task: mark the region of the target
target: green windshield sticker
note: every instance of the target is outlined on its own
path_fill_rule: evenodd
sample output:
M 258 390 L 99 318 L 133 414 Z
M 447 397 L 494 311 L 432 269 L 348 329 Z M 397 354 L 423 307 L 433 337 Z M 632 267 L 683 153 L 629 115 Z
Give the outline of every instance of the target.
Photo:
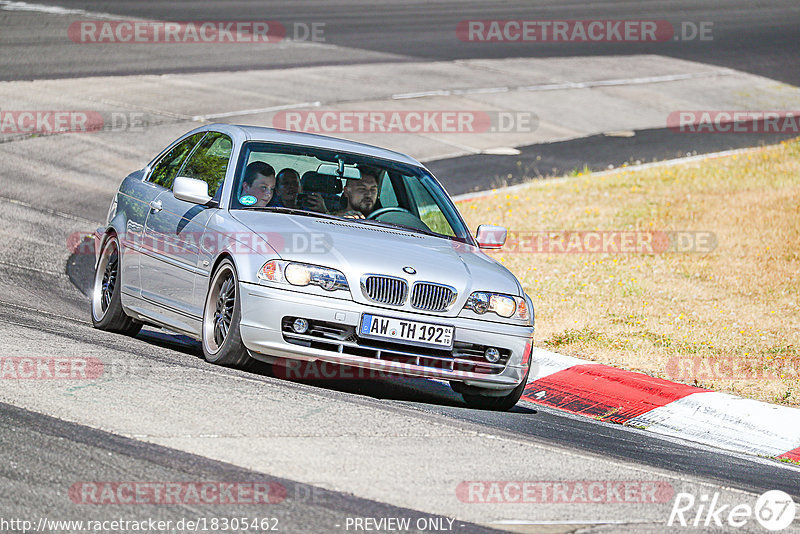
M 256 197 L 251 195 L 245 195 L 239 198 L 240 202 L 242 205 L 249 206 L 253 205 L 258 201 Z

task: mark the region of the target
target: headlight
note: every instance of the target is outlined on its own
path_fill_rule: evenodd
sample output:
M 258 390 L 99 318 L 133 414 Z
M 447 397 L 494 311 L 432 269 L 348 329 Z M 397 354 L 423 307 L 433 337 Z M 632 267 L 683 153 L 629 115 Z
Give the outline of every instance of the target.
M 488 311 L 493 312 L 502 317 L 508 318 L 512 318 L 524 321 L 530 321 L 530 313 L 526 302 L 523 297 L 519 297 L 501 294 L 485 292 L 473 292 L 467 300 L 464 309 L 470 309 L 478 314 L 483 314 Z
M 257 274 L 259 279 L 275 282 L 287 283 L 298 286 L 316 285 L 328 291 L 341 290 L 350 290 L 344 274 L 337 270 L 325 267 L 279 260 L 271 260 L 263 265 Z
M 306 286 L 310 284 L 313 270 L 313 268 L 306 265 L 294 263 L 295 264 L 289 264 L 284 271 L 284 275 L 286 279 L 290 284 L 300 286 Z
M 501 295 L 493 294 L 490 298 L 489 310 L 493 311 L 503 317 L 511 317 L 516 310 L 516 303 L 512 297 Z

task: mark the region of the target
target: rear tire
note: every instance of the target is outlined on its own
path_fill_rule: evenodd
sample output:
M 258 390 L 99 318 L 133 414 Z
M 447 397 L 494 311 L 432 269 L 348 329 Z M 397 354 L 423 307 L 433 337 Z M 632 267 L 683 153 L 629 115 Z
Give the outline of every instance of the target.
M 516 405 L 525 389 L 530 369 L 530 366 L 521 383 L 508 394 L 504 396 L 493 397 L 466 393 L 461 393 L 466 404 L 471 408 L 486 410 L 501 411 L 508 411 Z
M 134 320 L 125 314 L 121 304 L 121 286 L 120 282 L 121 252 L 119 241 L 116 235 L 110 235 L 104 242 L 96 267 L 93 288 L 91 298 L 91 307 L 92 323 L 94 327 L 103 330 L 131 336 L 135 336 L 141 329 L 142 323 Z
M 226 258 L 219 265 L 212 276 L 204 308 L 202 330 L 202 345 L 205 358 L 208 362 L 226 366 L 241 368 L 249 366 L 253 361 L 241 339 L 240 328 L 241 309 L 238 278 L 234 264 Z

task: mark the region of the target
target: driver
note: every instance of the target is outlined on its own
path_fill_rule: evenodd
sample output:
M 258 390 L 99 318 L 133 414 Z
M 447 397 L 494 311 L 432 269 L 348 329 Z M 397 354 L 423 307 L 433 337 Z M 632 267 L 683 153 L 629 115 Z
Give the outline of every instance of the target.
M 373 210 L 378 198 L 379 180 L 380 170 L 372 167 L 359 167 L 361 178 L 358 180 L 348 180 L 342 191 L 342 196 L 347 200 L 347 205 L 345 209 L 334 214 L 346 218 L 366 218 Z

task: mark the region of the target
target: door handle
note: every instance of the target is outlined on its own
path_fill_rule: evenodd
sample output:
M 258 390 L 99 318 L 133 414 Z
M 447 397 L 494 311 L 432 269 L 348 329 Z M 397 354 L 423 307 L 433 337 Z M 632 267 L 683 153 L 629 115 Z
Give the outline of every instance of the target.
M 159 200 L 154 200 L 149 203 L 149 205 L 150 209 L 155 212 L 158 212 L 162 210 L 162 202 Z

